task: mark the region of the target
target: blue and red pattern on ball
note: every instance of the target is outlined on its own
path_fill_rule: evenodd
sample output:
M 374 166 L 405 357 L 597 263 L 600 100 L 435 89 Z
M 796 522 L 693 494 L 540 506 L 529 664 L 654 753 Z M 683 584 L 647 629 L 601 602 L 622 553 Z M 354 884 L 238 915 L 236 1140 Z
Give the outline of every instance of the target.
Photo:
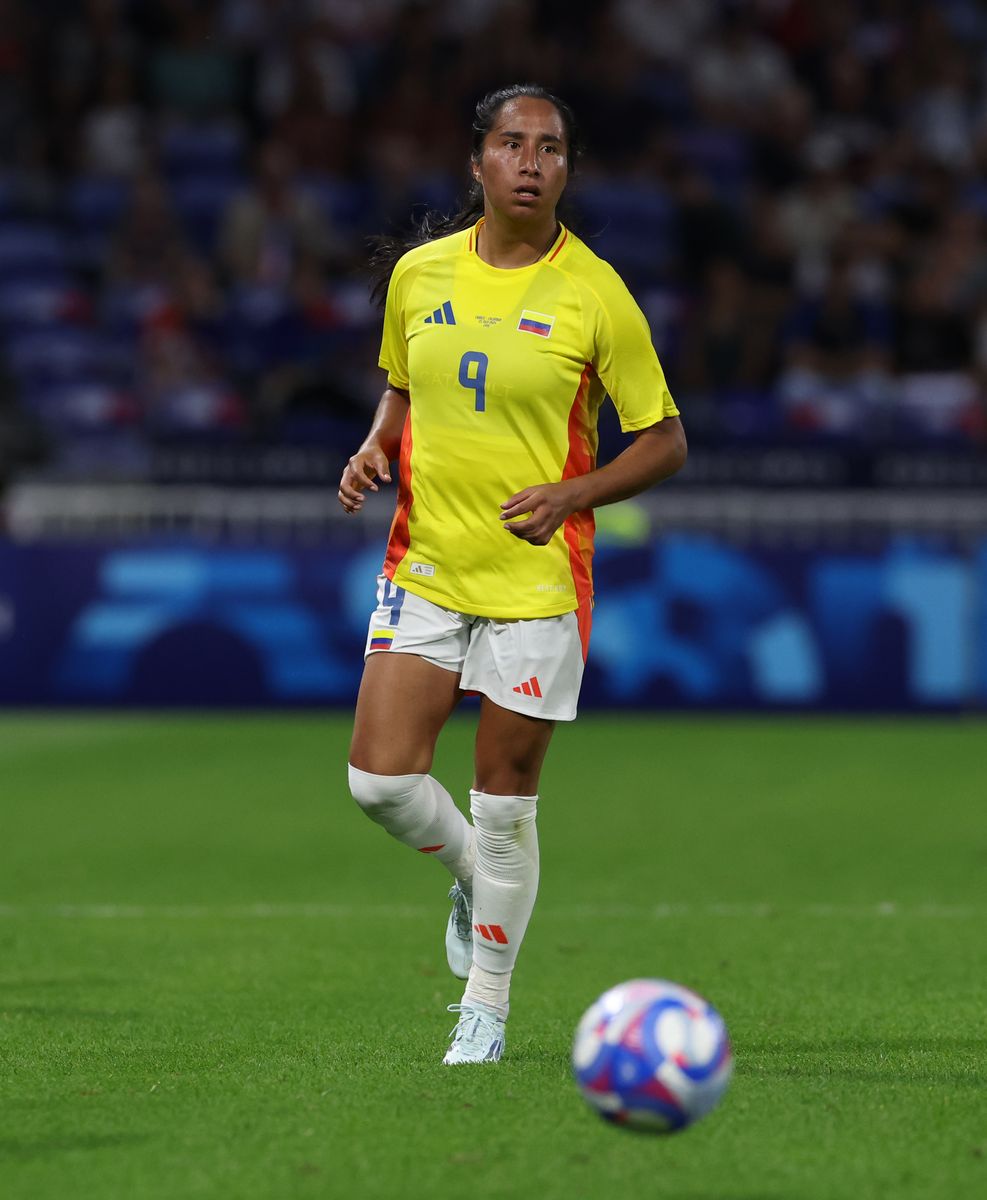
M 648 1018 L 642 1029 L 649 1055 L 658 1063 L 668 1057 L 657 1041 L 658 1023 L 663 1013 L 677 1009 L 684 1010 L 693 1020 L 705 1019 L 718 1027 L 718 1035 L 713 1053 L 707 1062 L 696 1062 L 680 1051 L 670 1058 L 688 1079 L 698 1083 L 706 1082 L 718 1072 L 730 1054 L 730 1046 L 724 1022 L 715 1008 L 707 1003 L 703 1003 L 702 1007 L 688 1005 L 676 999 L 664 999 L 653 1005 L 646 1014 Z
M 662 1001 L 640 1011 L 623 1032 L 620 1042 L 613 1044 L 602 1043 L 601 1052 L 588 1069 L 576 1071 L 577 1079 L 586 1092 L 605 1101 L 605 1097 L 615 1097 L 622 1107 L 613 1110 L 604 1104 L 598 1107 L 604 1119 L 623 1125 L 633 1123 L 634 1114 L 647 1112 L 663 1119 L 669 1130 L 680 1129 L 688 1123 L 688 1115 L 672 1092 L 654 1076 L 666 1057 L 657 1045 L 653 1033 L 654 1015 Z
M 627 1129 L 671 1132 L 686 1128 L 716 1105 L 729 1079 L 733 1059 L 723 1019 L 703 998 L 681 986 L 661 980 L 631 980 L 607 991 L 586 1011 L 578 1029 L 573 1050 L 573 1072 L 586 1100 L 604 1119 Z M 676 1037 L 673 1051 L 658 1041 L 670 1031 L 658 1027 L 671 1012 L 681 1014 L 686 1040 Z M 693 1037 L 698 1024 L 706 1028 L 698 1046 Z M 680 1094 L 676 1078 L 685 1086 Z M 695 1061 L 700 1048 L 704 1059 Z

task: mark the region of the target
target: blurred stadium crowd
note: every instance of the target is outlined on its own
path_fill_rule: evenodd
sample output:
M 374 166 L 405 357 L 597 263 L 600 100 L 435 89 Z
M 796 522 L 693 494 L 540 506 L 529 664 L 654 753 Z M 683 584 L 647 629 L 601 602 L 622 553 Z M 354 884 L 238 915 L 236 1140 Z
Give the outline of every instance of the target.
M 379 394 L 378 315 L 369 305 L 364 274 L 369 234 L 402 228 L 425 207 L 451 208 L 464 184 L 469 117 L 480 93 L 508 81 L 539 80 L 574 104 L 587 144 L 569 204 L 573 227 L 622 273 L 643 306 L 694 444 L 728 441 L 970 445 L 987 438 L 987 13 L 976 0 L 436 0 L 0 0 L 0 478 L 27 469 L 53 476 L 140 477 L 155 445 L 323 445 L 348 454 Z

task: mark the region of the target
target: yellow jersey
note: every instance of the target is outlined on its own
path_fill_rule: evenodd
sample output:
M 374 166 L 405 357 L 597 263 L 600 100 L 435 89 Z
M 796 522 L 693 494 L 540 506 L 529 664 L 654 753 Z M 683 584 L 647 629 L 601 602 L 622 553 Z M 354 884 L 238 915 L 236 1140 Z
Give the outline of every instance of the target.
M 387 295 L 380 362 L 391 385 L 410 394 L 410 407 L 401 442 L 397 503 L 383 570 L 394 583 L 441 606 L 469 614 L 504 619 L 548 617 L 579 609 L 587 632 L 592 593 L 593 511 L 573 513 L 546 546 L 535 546 L 508 533 L 500 519 L 501 503 L 523 488 L 585 474 L 596 467 L 598 408 L 609 393 L 624 431 L 633 433 L 677 414 L 644 317 L 616 272 L 564 227 L 541 261 L 516 269 L 496 269 L 479 258 L 476 238 L 482 219 L 474 228 L 428 242 L 407 252 L 394 267 Z

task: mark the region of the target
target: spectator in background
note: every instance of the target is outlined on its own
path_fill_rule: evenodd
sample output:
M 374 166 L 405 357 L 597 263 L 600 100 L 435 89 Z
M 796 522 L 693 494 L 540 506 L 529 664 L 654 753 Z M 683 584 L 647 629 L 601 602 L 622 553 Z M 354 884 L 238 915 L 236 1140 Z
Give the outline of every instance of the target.
M 594 47 L 588 68 L 581 80 L 568 86 L 579 109 L 586 114 L 583 126 L 587 144 L 592 145 L 596 159 L 606 165 L 607 172 L 636 173 L 635 167 L 641 163 L 641 151 L 659 124 L 659 113 L 642 87 L 644 60 L 636 47 L 610 30 L 605 30 L 601 39 Z M 653 164 L 645 162 L 646 170 Z
M 255 182 L 252 187 L 233 200 L 226 213 L 220 235 L 221 259 L 230 276 L 238 283 L 287 291 L 291 287 L 301 262 L 312 259 L 323 265 L 338 255 L 337 244 L 323 214 L 310 196 L 294 184 L 292 156 L 286 147 L 275 141 L 268 141 L 259 150 Z
M 131 66 L 124 60 L 116 59 L 109 64 L 101 80 L 97 100 L 84 119 L 81 134 L 81 166 L 86 173 L 126 177 L 135 175 L 145 161 L 147 153 L 144 114 L 137 101 L 135 82 Z
M 797 276 L 804 283 L 817 275 L 828 259 L 837 240 L 857 213 L 856 196 L 844 173 L 846 162 L 845 150 L 839 140 L 829 137 L 813 137 L 806 148 L 805 155 L 806 177 L 787 191 L 781 198 L 777 213 L 781 233 L 795 264 Z
M 684 67 L 690 64 L 700 39 L 706 34 L 714 15 L 712 0 L 665 0 L 660 5 L 651 0 L 618 0 L 613 7 L 613 25 L 631 45 L 635 45 L 647 55 L 662 64 Z
M 755 192 L 752 199 L 743 252 L 743 260 L 747 285 L 747 310 L 749 318 L 749 334 L 748 349 L 751 377 L 759 386 L 769 387 L 779 368 L 779 331 L 791 300 L 794 272 L 792 254 L 782 235 L 777 215 L 777 201 L 768 192 Z
M 240 63 L 230 47 L 215 36 L 215 23 L 211 6 L 207 4 L 187 3 L 176 7 L 176 29 L 173 37 L 154 52 L 151 67 L 152 93 L 158 109 L 166 115 L 191 120 L 228 114 L 235 108 L 241 92 Z
M 417 73 L 409 69 L 392 80 L 389 90 L 381 96 L 368 115 L 368 136 L 364 144 L 365 153 L 364 168 L 378 198 L 382 224 L 404 222 L 416 201 L 421 203 L 424 191 L 419 182 L 440 176 L 449 179 L 449 154 L 462 138 L 449 104 Z M 460 180 L 460 167 L 453 179 Z
M 850 167 L 872 155 L 888 135 L 882 124 L 883 109 L 872 94 L 871 79 L 863 62 L 849 49 L 841 49 L 828 60 L 825 67 L 821 111 L 815 123 L 815 132 L 820 138 L 838 145 L 842 156 Z
M 0 161 L 6 164 L 17 157 L 23 136 L 26 117 L 36 115 L 31 112 L 34 106 L 30 86 L 30 44 L 27 27 L 28 21 L 20 5 L 13 0 L 0 0 Z
M 933 434 L 973 432 L 982 426 L 982 413 L 974 370 L 975 330 L 956 302 L 950 272 L 946 264 L 931 260 L 927 265 L 916 270 L 906 282 L 895 315 L 894 364 L 900 375 L 901 405 L 914 428 Z
M 708 180 L 697 170 L 685 164 L 673 175 L 673 188 L 678 207 L 678 235 L 683 261 L 689 265 L 685 283 L 695 274 L 703 276 L 709 263 L 739 258 L 744 241 L 744 229 L 738 214 L 728 205 L 719 200 Z
M 124 5 L 118 0 L 86 0 L 83 4 L 67 6 L 77 10 L 56 23 L 52 32 L 51 63 L 52 83 L 71 95 L 77 108 L 81 109 L 99 86 L 102 75 L 110 63 L 126 63 L 133 69 L 137 63 L 140 51 L 139 42 L 125 20 Z
M 887 416 L 891 339 L 890 314 L 882 303 L 860 298 L 854 290 L 852 259 L 842 252 L 831 256 L 827 281 L 820 295 L 798 300 L 790 314 L 785 332 L 787 345 L 786 365 L 779 383 L 779 393 L 789 425 L 797 429 L 841 434 L 860 433 L 872 435 L 883 430 Z
M 139 343 L 139 395 L 150 431 L 168 435 L 230 433 L 241 428 L 246 420 L 245 407 L 225 371 L 220 351 L 222 334 L 223 300 L 211 270 L 202 262 L 187 256 L 176 270 L 168 298 L 145 320 Z
M 122 5 L 116 0 L 87 0 L 84 4 L 67 6 L 76 10 L 53 24 L 50 47 L 38 66 L 48 112 L 47 123 L 50 163 L 58 171 L 76 170 L 79 166 L 79 138 L 81 117 L 100 90 L 104 75 L 112 64 L 127 64 L 135 70 L 140 57 L 140 45 L 132 30 L 127 25 Z
M 686 333 L 681 365 L 682 384 L 687 390 L 721 395 L 751 384 L 753 373 L 749 286 L 737 262 L 730 259 L 719 259 L 710 263 L 705 272 L 704 287 L 694 311 L 685 320 Z
M 976 126 L 977 95 L 968 54 L 957 46 L 950 46 L 943 52 L 943 57 L 930 64 L 928 81 L 917 93 L 909 107 L 908 126 L 921 153 L 930 159 L 950 168 L 963 169 L 970 164 Z
M 693 73 L 693 87 L 699 107 L 712 123 L 758 128 L 770 120 L 772 106 L 792 81 L 786 60 L 776 47 L 759 33 L 754 15 L 742 0 L 732 0 L 724 5 L 723 14 L 714 29 L 713 36 L 701 45 L 696 54 Z
M 978 305 L 973 328 L 973 351 L 976 391 L 975 409 L 972 414 L 971 432 L 982 441 L 987 440 L 987 298 Z
M 805 146 L 813 127 L 813 108 L 811 95 L 803 88 L 793 85 L 779 94 L 772 110 L 772 119 L 753 137 L 752 148 L 754 170 L 756 177 L 762 185 L 774 192 L 786 191 L 795 187 L 803 178 Z
M 255 88 L 258 109 L 271 124 L 285 113 L 303 83 L 306 87 L 310 97 L 323 112 L 345 117 L 354 110 L 357 100 L 356 79 L 352 61 L 335 41 L 327 25 L 323 24 L 293 28 L 260 50 Z
M 107 278 L 115 283 L 167 286 L 172 285 L 176 273 L 191 254 L 161 179 L 149 170 L 137 178 L 133 186 L 129 207 L 111 245 L 107 261 Z
M 282 0 L 220 0 L 218 22 L 221 37 L 244 52 L 254 53 L 278 43 L 296 23 L 295 17 Z
M 270 115 L 270 124 L 275 138 L 287 147 L 299 169 L 304 172 L 343 175 L 350 168 L 352 124 L 348 113 L 356 98 L 352 80 L 331 65 L 333 60 L 326 46 L 323 55 L 313 56 L 305 49 L 305 39 L 300 37 L 294 42 L 296 54 L 278 65 L 279 78 L 276 97 L 274 87 L 261 97 Z

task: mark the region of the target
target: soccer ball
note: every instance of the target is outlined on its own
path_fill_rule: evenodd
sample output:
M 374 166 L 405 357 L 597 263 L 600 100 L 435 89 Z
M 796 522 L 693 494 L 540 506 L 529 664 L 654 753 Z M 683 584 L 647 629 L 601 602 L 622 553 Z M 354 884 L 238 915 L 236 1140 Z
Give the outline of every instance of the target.
M 715 1009 L 697 994 L 677 984 L 661 980 L 631 980 L 607 990 L 583 1015 L 576 1032 L 572 1055 L 574 1076 L 585 1099 L 603 1118 L 627 1128 L 665 1133 L 681 1130 L 710 1111 L 722 1097 L 732 1073 L 732 1056 L 725 1024 Z

